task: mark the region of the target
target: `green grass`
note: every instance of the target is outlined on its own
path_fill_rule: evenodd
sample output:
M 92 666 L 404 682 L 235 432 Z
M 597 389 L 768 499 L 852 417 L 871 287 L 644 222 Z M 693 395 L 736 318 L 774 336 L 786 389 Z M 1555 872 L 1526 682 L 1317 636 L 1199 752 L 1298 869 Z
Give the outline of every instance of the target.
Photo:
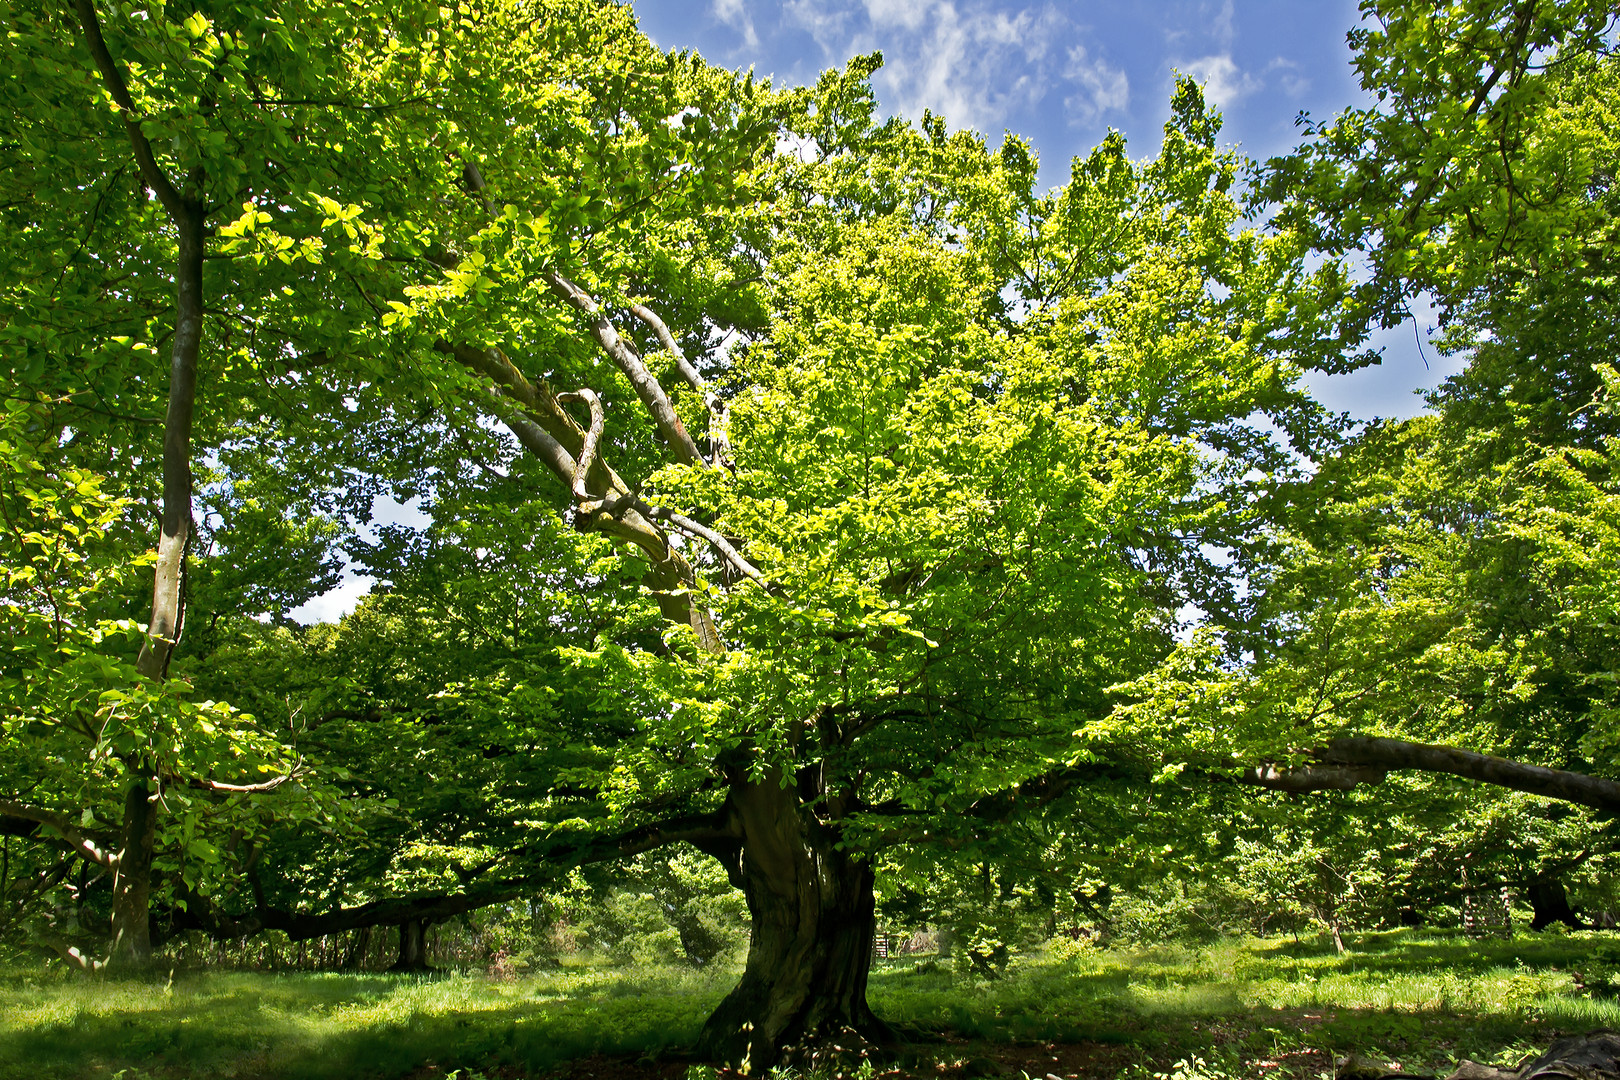
M 506 983 L 476 975 L 442 974 L 419 976 L 203 972 L 166 981 L 9 977 L 0 984 L 0 1077 L 51 1079 L 113 1075 L 125 1068 L 153 1077 L 292 1077 L 339 1080 L 397 1077 L 442 1067 L 439 1076 L 470 1063 L 488 1069 L 533 1071 L 595 1053 L 644 1052 L 693 1040 L 703 1020 L 729 987 L 729 980 L 666 970 L 641 977 L 629 972 L 561 972 Z
M 1017 959 L 1004 979 L 992 982 L 892 959 L 874 970 L 870 998 L 881 1016 L 946 1040 L 938 1054 L 948 1058 L 966 1044 L 1090 1043 L 1114 1071 L 1149 1080 L 1156 1071 L 1184 1080 L 1289 1074 L 1314 1078 L 1334 1055 L 1351 1049 L 1417 1069 L 1448 1070 L 1457 1059 L 1510 1062 L 1559 1033 L 1620 1026 L 1620 1002 L 1581 990 L 1577 974 L 1598 963 L 1594 956 L 1620 957 L 1620 937 L 1592 934 L 1481 942 L 1403 932 L 1364 936 L 1341 958 L 1325 942 L 1231 941 L 1200 949 L 1068 950 Z M 597 1053 L 637 1055 L 691 1042 L 707 1013 L 731 985 L 735 972 L 697 974 L 678 970 L 569 969 L 503 982 L 455 972 L 423 976 L 201 972 L 150 981 L 87 978 L 60 972 L 0 973 L 0 1078 L 139 1077 L 346 1080 L 436 1077 L 467 1067 L 502 1076 L 539 1075 L 566 1061 Z
M 1350 1050 L 1399 1062 L 1407 1069 L 1449 1071 L 1458 1059 L 1511 1062 L 1559 1034 L 1620 1026 L 1620 1002 L 1582 989 L 1576 973 L 1593 970 L 1607 949 L 1613 966 L 1620 938 L 1610 933 L 1478 941 L 1408 932 L 1363 935 L 1343 957 L 1324 942 L 1228 941 L 1202 949 L 1072 950 L 1066 958 L 1034 957 L 1016 961 L 1003 981 L 963 981 L 945 973 L 916 974 L 915 966 L 892 964 L 873 979 L 873 1006 L 889 1019 L 990 1042 L 1091 1042 L 1128 1044 L 1142 1051 L 1142 1060 L 1163 1063 L 1194 1055 L 1222 1062 L 1221 1073 L 1262 1076 L 1272 1067 L 1258 1064 L 1294 1055 L 1305 1073 Z

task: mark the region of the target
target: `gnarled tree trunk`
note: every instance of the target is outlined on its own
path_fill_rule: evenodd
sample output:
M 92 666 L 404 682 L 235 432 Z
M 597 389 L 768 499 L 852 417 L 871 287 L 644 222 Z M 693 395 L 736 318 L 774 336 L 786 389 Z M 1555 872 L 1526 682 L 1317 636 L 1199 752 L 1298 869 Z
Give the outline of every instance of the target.
M 709 1018 L 698 1041 L 700 1053 L 758 1070 L 773 1064 L 786 1049 L 831 1038 L 888 1041 L 892 1032 L 870 1010 L 866 998 L 875 924 L 874 872 L 868 862 L 838 848 L 838 829 L 815 818 L 793 789 L 767 779 L 733 784 L 730 803 L 742 828 L 742 840 L 727 870 L 744 891 L 753 921 L 749 954 L 742 979 Z

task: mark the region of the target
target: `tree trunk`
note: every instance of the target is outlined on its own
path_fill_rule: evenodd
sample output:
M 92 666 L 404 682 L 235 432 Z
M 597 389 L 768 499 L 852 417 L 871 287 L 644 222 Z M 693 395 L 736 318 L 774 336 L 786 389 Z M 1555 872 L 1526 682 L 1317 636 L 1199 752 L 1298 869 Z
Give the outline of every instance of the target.
M 774 1064 L 788 1050 L 833 1039 L 880 1042 L 893 1038 L 889 1028 L 871 1012 L 866 999 L 875 925 L 874 873 L 869 863 L 837 849 L 838 831 L 800 806 L 795 791 L 768 778 L 762 782 L 733 783 L 730 800 L 744 831 L 739 855 L 727 868 L 745 893 L 752 918 L 752 936 L 743 978 L 709 1018 L 698 1041 L 700 1054 L 760 1071 Z
M 426 932 L 428 923 L 420 918 L 403 921 L 399 926 L 399 948 L 397 961 L 389 970 L 397 972 L 419 972 L 429 970 L 426 955 Z
M 1560 922 L 1571 929 L 1580 929 L 1584 924 L 1570 904 L 1563 882 L 1553 876 L 1532 880 L 1527 889 L 1528 898 L 1532 904 L 1533 914 L 1531 929 L 1539 931 L 1556 922 Z
M 113 878 L 112 943 L 108 964 L 119 968 L 137 968 L 150 963 L 152 951 L 150 920 L 151 869 L 157 817 L 145 779 L 132 783 L 127 793 L 123 825 L 123 847 L 118 856 Z
M 175 217 L 179 255 L 176 271 L 176 313 L 163 452 L 163 510 L 154 576 L 153 604 L 147 635 L 137 660 L 137 668 L 144 676 L 164 680 L 183 625 L 185 596 L 183 591 L 186 551 L 191 523 L 192 474 L 191 463 L 191 438 L 203 318 L 203 268 L 205 248 L 205 218 L 201 208 L 187 203 L 186 213 Z

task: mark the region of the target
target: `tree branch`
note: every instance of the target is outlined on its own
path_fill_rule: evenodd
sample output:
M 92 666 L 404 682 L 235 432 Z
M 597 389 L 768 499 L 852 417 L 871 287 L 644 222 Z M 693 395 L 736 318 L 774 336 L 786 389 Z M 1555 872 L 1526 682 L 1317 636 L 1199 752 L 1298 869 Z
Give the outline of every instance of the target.
M 712 390 L 702 376 L 684 355 L 666 323 L 646 305 L 632 304 L 630 311 L 649 326 L 665 349 L 672 354 L 678 370 L 682 376 L 698 393 L 702 394 L 710 414 L 711 463 L 715 468 L 732 469 L 732 457 L 729 439 L 729 408 L 725 400 Z
M 769 589 L 770 585 L 763 573 L 755 567 L 722 535 L 690 518 L 662 507 L 641 503 L 645 507 L 647 515 L 656 520 L 666 520 L 682 531 L 707 541 L 727 562 L 746 577 Z
M 1620 811 L 1620 782 L 1569 771 L 1528 764 L 1448 746 L 1372 736 L 1344 736 L 1333 739 L 1313 754 L 1316 764 L 1282 769 L 1269 765 L 1247 769 L 1238 782 L 1288 791 L 1346 790 L 1363 783 L 1378 784 L 1388 771 L 1411 770 L 1446 774 L 1611 812 Z
M 706 381 L 685 356 L 666 323 L 645 304 L 632 304 L 629 310 L 651 328 L 663 347 L 672 355 L 678 371 L 693 389 L 706 395 L 709 391 Z
M 88 50 L 113 100 L 118 107 L 144 183 L 155 193 L 164 207 L 177 221 L 189 212 L 187 202 L 157 162 L 150 143 L 144 134 L 127 84 L 105 44 L 93 0 L 74 0 L 74 6 Z
M 638 397 L 651 415 L 659 432 L 681 462 L 688 464 L 705 464 L 702 454 L 675 412 L 665 392 L 627 341 L 622 338 L 591 296 L 578 286 L 554 270 L 545 270 L 541 275 L 553 293 L 584 316 L 593 337 L 630 381 Z
M 385 899 L 322 914 L 305 914 L 260 906 L 250 915 L 232 916 L 202 897 L 188 896 L 182 922 L 222 939 L 246 938 L 266 930 L 283 930 L 293 942 L 369 926 L 392 925 L 417 918 L 438 921 L 518 898 L 553 879 L 549 874 L 506 879 L 459 893 L 431 894 Z M 703 844 L 740 837 L 741 831 L 727 807 L 716 812 L 689 815 L 645 825 L 611 837 L 594 837 L 541 854 L 537 858 L 554 870 L 638 854 L 681 841 Z M 493 867 L 498 860 L 490 860 L 466 877 Z M 530 846 L 507 854 L 529 854 Z
M 605 424 L 604 412 L 600 398 L 593 389 L 583 388 L 577 391 L 556 395 L 559 403 L 580 400 L 586 403 L 590 412 L 590 423 L 584 437 L 580 454 L 571 479 L 571 489 L 582 511 L 588 513 L 597 508 L 591 505 L 590 495 L 586 485 L 586 479 L 597 458 L 599 446 Z
M 10 800 L 0 799 L 0 817 L 35 823 L 56 831 L 72 848 L 77 855 L 98 865 L 111 868 L 117 866 L 119 858 L 117 854 L 107 850 L 73 823 L 69 815 Z

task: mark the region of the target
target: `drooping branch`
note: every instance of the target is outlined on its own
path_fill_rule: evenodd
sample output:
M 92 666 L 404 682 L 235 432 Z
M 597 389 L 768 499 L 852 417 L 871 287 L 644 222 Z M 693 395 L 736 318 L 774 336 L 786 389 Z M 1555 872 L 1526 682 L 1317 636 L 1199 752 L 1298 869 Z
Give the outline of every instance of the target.
M 1389 772 L 1407 770 L 1446 774 L 1610 812 L 1620 812 L 1620 782 L 1569 771 L 1533 765 L 1453 747 L 1374 736 L 1342 736 L 1313 751 L 1309 764 L 1289 766 L 1269 763 L 1250 767 L 1235 775 L 1225 771 L 1188 768 L 1180 774 L 1181 780 L 1243 785 L 1299 794 L 1323 791 L 1341 791 L 1381 783 Z M 951 846 L 985 826 L 1000 824 L 1044 809 L 1073 791 L 1102 780 L 1135 784 L 1150 782 L 1154 770 L 1142 764 L 1123 760 L 1064 766 L 1030 778 L 1010 788 L 981 797 L 948 824 L 937 821 L 932 811 L 912 809 L 898 802 L 858 807 L 859 813 L 893 823 L 873 830 L 866 842 L 880 846 L 921 842 Z
M 545 270 L 541 275 L 555 294 L 583 316 L 593 337 L 625 375 L 651 416 L 658 431 L 680 461 L 686 464 L 705 464 L 701 452 L 674 410 L 663 388 L 647 368 L 628 341 L 622 338 L 595 301 L 587 292 L 554 270 Z
M 20 822 L 29 822 L 55 830 L 81 858 L 104 867 L 117 868 L 119 855 L 107 849 L 93 836 L 76 825 L 68 815 L 12 800 L 0 799 L 0 818 Z
M 728 807 L 718 811 L 688 815 L 644 825 L 612 836 L 582 838 L 540 850 L 533 844 L 511 853 L 545 864 L 546 872 L 483 883 L 455 893 L 439 893 L 390 898 L 324 913 L 309 914 L 270 908 L 260 903 L 252 913 L 232 916 L 205 898 L 190 894 L 178 921 L 224 940 L 250 937 L 265 930 L 283 930 L 293 942 L 363 928 L 423 919 L 435 922 L 519 898 L 555 880 L 556 875 L 579 865 L 632 856 L 684 841 L 703 847 L 740 836 L 740 829 Z M 463 880 L 472 880 L 502 860 L 491 860 L 464 873 Z

